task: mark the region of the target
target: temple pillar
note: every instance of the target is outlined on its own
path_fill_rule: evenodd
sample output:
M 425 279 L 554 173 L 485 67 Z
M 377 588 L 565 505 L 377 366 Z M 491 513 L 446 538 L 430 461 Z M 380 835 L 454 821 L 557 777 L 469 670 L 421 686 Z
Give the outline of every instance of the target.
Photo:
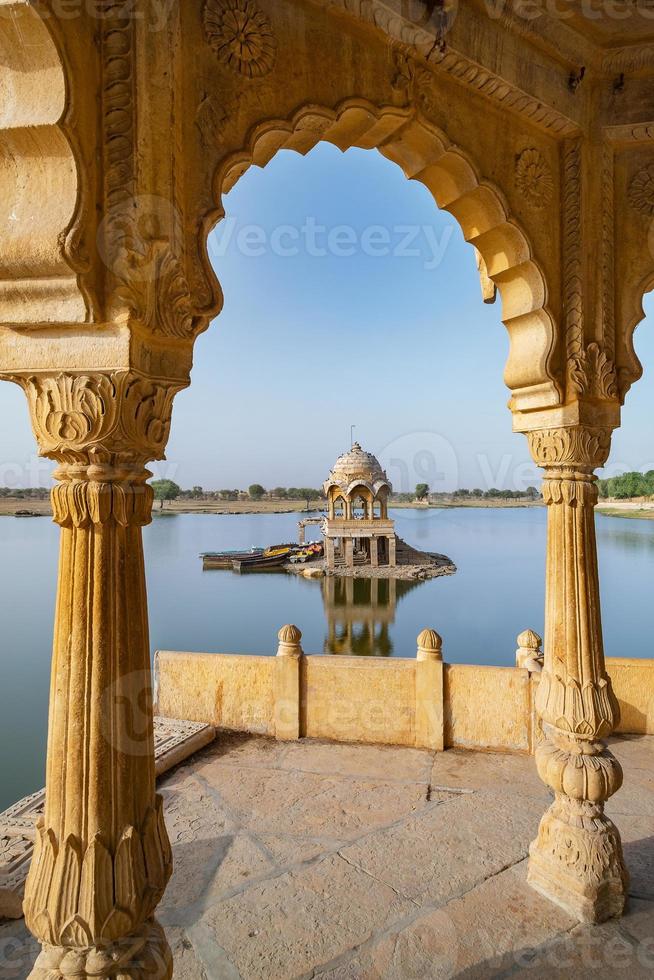
M 335 566 L 335 539 L 328 537 L 325 540 L 325 547 L 327 563 L 327 567 L 332 570 Z
M 171 851 L 163 819 L 162 800 L 155 792 L 153 717 L 147 604 L 141 528 L 151 521 L 152 496 L 145 461 L 163 456 L 174 394 L 181 387 L 125 372 L 85 376 L 63 374 L 14 378 L 26 392 L 41 453 L 59 462 L 52 498 L 54 520 L 62 527 L 50 697 L 45 814 L 37 825 L 35 850 L 27 882 L 24 907 L 27 926 L 43 945 L 31 976 L 34 980 L 95 977 L 164 980 L 172 976 L 172 958 L 165 936 L 153 916 L 172 872 Z
M 396 567 L 396 540 L 395 535 L 388 536 L 388 563 L 389 567 Z
M 598 495 L 594 470 L 606 464 L 610 447 L 611 429 L 576 426 L 529 433 L 530 447 L 536 462 L 545 469 L 543 492 L 548 509 L 545 639 L 544 665 L 535 703 L 543 724 L 545 741 L 536 748 L 537 767 L 542 780 L 554 791 L 554 801 L 541 821 L 538 836 L 530 848 L 529 881 L 534 887 L 581 920 L 597 923 L 622 913 L 627 893 L 627 880 L 619 831 L 604 813 L 604 802 L 622 786 L 622 768 L 601 739 L 611 734 L 619 720 L 619 709 L 605 665 L 602 635 L 594 510 Z
M 354 568 L 354 540 L 350 537 L 346 537 L 344 540 L 345 563 L 348 568 Z
M 370 547 L 371 563 L 372 567 L 378 567 L 379 565 L 378 540 L 375 536 L 370 539 Z

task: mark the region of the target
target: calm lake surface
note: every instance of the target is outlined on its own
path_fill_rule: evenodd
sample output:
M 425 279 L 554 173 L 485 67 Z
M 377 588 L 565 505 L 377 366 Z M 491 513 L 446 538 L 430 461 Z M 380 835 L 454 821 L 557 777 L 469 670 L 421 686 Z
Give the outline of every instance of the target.
M 275 654 L 278 627 L 292 621 L 302 629 L 306 653 L 354 653 L 415 657 L 417 633 L 426 626 L 435 628 L 443 635 L 445 657 L 448 662 L 513 665 L 517 634 L 528 626 L 542 633 L 546 509 L 504 509 L 400 510 L 393 512 L 399 535 L 419 548 L 448 554 L 458 567 L 457 575 L 424 583 L 380 582 L 375 598 L 368 582 L 357 581 L 349 591 L 341 579 L 329 590 L 324 583 L 282 573 L 240 576 L 226 571 L 202 572 L 199 552 L 255 546 L 296 538 L 298 515 L 159 515 L 144 533 L 147 563 L 152 649 Z M 0 810 L 43 785 L 51 638 L 59 531 L 48 519 L 1 518 L 0 523 L 0 608 L 4 667 L 0 689 Z M 654 522 L 597 516 L 606 650 L 608 656 L 652 657 L 652 583 L 654 579 Z

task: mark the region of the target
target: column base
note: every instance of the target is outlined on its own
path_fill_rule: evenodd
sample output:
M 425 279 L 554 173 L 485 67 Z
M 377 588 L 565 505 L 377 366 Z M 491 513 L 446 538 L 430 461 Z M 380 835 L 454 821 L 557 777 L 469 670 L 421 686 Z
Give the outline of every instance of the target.
M 140 933 L 107 945 L 91 947 L 84 949 L 44 946 L 27 980 L 118 980 L 171 980 L 173 973 L 173 962 L 172 953 L 162 928 L 154 919 L 144 925 Z
M 539 892 L 582 922 L 599 923 L 622 915 L 626 903 L 629 879 L 624 862 L 620 837 L 616 827 L 597 806 L 558 797 L 541 820 L 538 837 L 530 847 L 528 882 Z

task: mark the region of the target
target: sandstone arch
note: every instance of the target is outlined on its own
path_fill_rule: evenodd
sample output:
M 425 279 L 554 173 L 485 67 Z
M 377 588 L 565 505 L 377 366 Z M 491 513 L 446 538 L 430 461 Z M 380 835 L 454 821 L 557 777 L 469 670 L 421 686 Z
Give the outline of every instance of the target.
M 76 256 L 79 210 L 78 153 L 70 134 L 70 111 L 69 74 L 56 41 L 57 19 L 42 17 L 33 7 L 22 3 L 5 4 L 0 22 L 0 90 L 2 97 L 0 116 L 0 220 L 3 230 L 3 245 L 0 263 L 0 323 L 84 322 L 88 316 L 89 302 L 77 279 L 84 263 Z
M 223 160 L 216 170 L 213 189 L 217 207 L 203 220 L 201 249 L 207 266 L 206 240 L 211 229 L 226 215 L 221 200 L 251 166 L 264 167 L 282 148 L 305 155 L 320 142 L 328 142 L 344 151 L 350 148 L 375 149 L 402 169 L 407 179 L 418 180 L 429 189 L 438 207 L 452 214 L 460 226 L 466 240 L 475 247 L 483 258 L 488 278 L 497 286 L 502 299 L 502 318 L 510 336 L 510 351 L 505 370 L 505 382 L 512 392 L 511 406 L 515 411 L 557 405 L 563 398 L 552 364 L 557 340 L 555 320 L 548 306 L 547 282 L 526 234 L 511 214 L 505 197 L 497 186 L 484 179 L 468 154 L 413 108 L 378 107 L 362 99 L 349 99 L 334 108 L 312 105 L 301 106 L 287 119 L 273 119 L 255 126 L 244 148 Z

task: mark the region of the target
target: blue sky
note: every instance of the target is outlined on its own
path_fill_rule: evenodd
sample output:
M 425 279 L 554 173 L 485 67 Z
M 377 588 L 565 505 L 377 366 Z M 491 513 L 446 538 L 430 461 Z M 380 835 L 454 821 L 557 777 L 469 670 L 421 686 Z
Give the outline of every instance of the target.
M 305 157 L 281 151 L 265 169 L 251 168 L 225 200 L 226 218 L 211 236 L 210 251 L 226 297 L 223 313 L 197 342 L 192 387 L 177 397 L 167 461 L 155 469 L 186 487 L 198 484 L 207 488 L 244 487 L 256 481 L 268 487 L 321 484 L 336 456 L 348 446 L 351 423 L 362 445 L 381 456 L 397 489 L 408 490 L 423 479 L 438 490 L 462 486 L 523 488 L 538 481 L 522 435 L 513 435 L 502 374 L 509 344 L 499 305 L 483 305 L 473 254 L 450 215 L 438 211 L 428 191 L 375 152 L 351 150 L 345 154 L 323 143 Z M 21 391 L 0 384 L 0 413 L 6 422 L 0 434 L 0 484 L 27 485 L 46 481 L 31 462 L 35 450 Z M 617 470 L 654 467 L 654 446 L 651 434 L 654 388 L 645 380 L 634 388 L 624 411 L 623 429 L 615 436 L 611 463 Z M 638 331 L 637 348 L 646 370 L 654 370 L 654 315 Z

